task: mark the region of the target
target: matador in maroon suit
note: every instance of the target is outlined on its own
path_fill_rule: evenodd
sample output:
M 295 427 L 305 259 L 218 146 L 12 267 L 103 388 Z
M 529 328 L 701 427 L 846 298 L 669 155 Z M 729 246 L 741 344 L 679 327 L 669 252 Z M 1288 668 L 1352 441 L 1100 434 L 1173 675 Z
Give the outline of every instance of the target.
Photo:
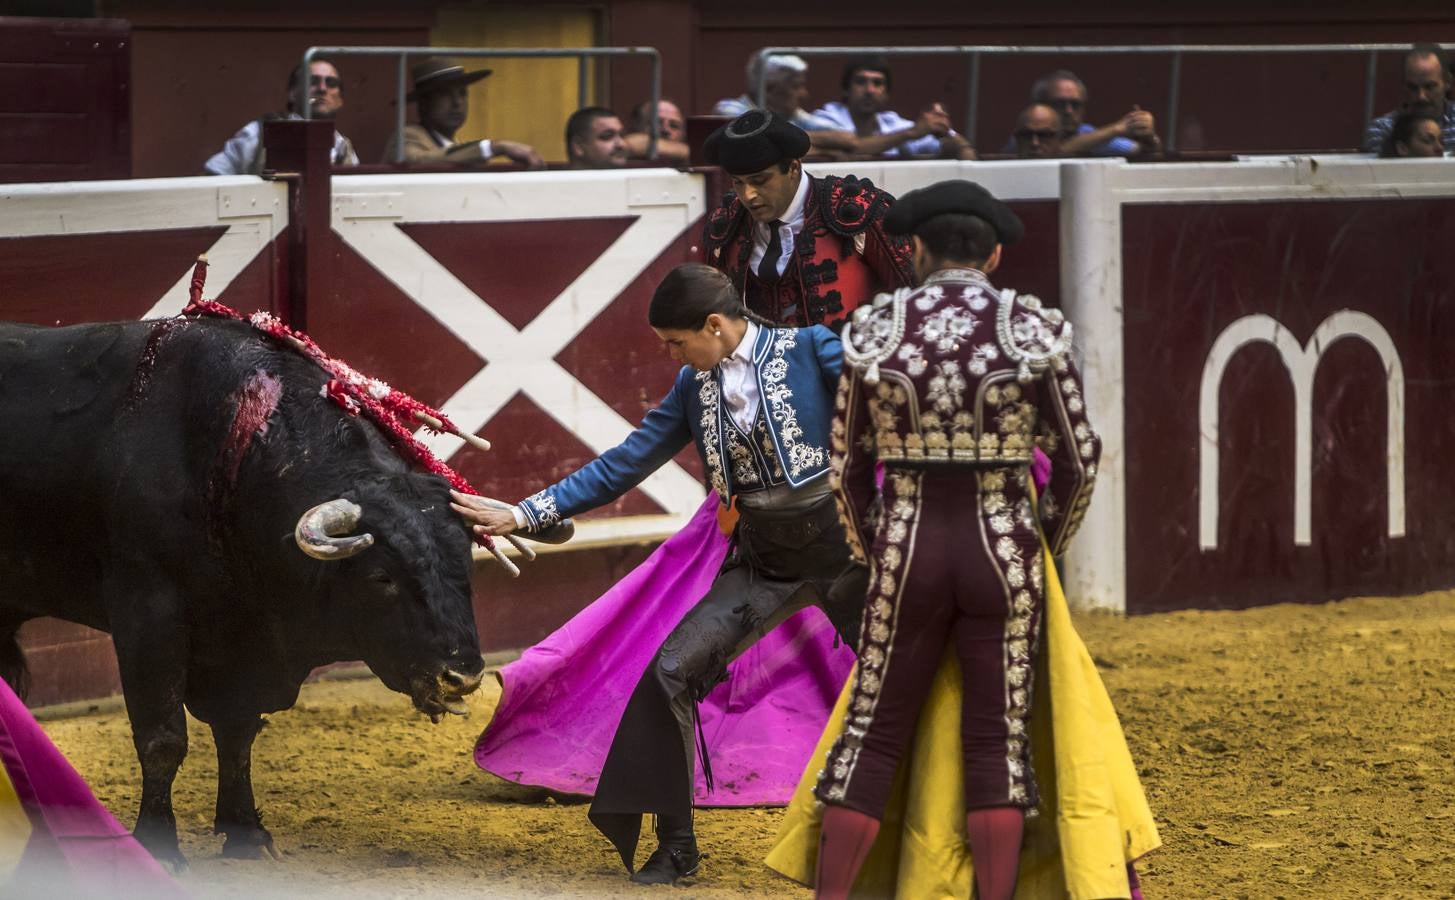
M 1022 236 L 1020 220 L 979 185 L 954 180 L 911 192 L 898 202 L 885 223 L 893 233 L 911 234 L 919 287 L 882 295 L 854 313 L 844 331 L 845 362 L 832 432 L 831 474 L 854 556 L 870 567 L 858 666 L 844 729 L 827 759 L 815 793 L 826 805 L 819 896 L 843 895 L 877 831 L 901 754 L 908 743 L 947 640 L 957 648 L 963 679 L 962 735 L 967 824 L 979 898 L 1010 898 L 1014 885 L 1025 811 L 1036 806 L 1036 788 L 1029 751 L 1029 719 L 1044 577 L 1040 530 L 1058 556 L 1080 524 L 1094 481 L 1101 443 L 1089 425 L 1078 372 L 1071 358 L 1071 325 L 1034 297 L 994 287 L 986 276 L 999 262 L 1001 248 Z M 1038 445 L 1054 463 L 1050 481 L 1037 499 L 1029 466 Z M 882 488 L 875 487 L 875 462 L 886 468 Z
M 851 176 L 813 177 L 802 171 L 800 160 L 809 150 L 809 136 L 797 126 L 764 110 L 751 110 L 713 133 L 704 147 L 708 161 L 721 166 L 732 176 L 733 190 L 708 219 L 705 230 L 705 261 L 727 273 L 741 292 L 750 311 L 773 323 L 796 327 L 837 322 L 876 294 L 913 283 L 908 238 L 887 234 L 882 222 L 895 198 L 866 180 Z

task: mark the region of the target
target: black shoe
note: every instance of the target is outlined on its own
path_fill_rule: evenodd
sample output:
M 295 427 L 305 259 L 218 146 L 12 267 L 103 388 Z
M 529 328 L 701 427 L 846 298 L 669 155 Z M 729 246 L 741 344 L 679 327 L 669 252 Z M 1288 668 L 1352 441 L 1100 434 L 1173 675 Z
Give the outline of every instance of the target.
M 659 846 L 640 869 L 631 875 L 631 881 L 641 884 L 673 884 L 680 879 L 695 875 L 699 869 L 701 856 L 694 843 L 685 847 L 673 848 L 665 846 Z

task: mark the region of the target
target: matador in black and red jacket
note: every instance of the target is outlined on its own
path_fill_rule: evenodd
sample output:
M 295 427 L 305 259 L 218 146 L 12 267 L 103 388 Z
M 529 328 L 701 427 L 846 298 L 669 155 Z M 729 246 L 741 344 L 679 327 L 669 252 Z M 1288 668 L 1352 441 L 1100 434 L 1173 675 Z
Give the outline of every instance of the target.
M 882 220 L 895 198 L 866 180 L 851 176 L 813 177 L 802 171 L 800 160 L 809 150 L 809 138 L 801 128 L 765 110 L 751 110 L 714 132 L 705 145 L 707 160 L 725 169 L 732 179 L 733 190 L 710 216 L 705 229 L 705 261 L 727 273 L 741 292 L 750 311 L 774 323 L 787 326 L 832 325 L 880 293 L 913 284 L 909 240 L 886 233 Z

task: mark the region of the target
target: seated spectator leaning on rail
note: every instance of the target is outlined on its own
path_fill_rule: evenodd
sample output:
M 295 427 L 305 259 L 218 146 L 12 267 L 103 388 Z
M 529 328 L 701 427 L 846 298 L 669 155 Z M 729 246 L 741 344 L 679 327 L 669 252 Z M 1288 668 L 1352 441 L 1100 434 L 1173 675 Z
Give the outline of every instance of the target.
M 678 165 L 688 165 L 690 154 L 686 141 L 686 128 L 684 116 L 676 103 L 664 98 L 658 104 L 658 127 L 657 160 Z M 649 132 L 651 125 L 651 99 L 643 101 L 633 108 L 628 123 L 628 129 L 624 137 L 630 159 L 647 159 L 650 145 Z
M 1012 139 L 1016 157 L 1024 159 L 1050 158 L 1062 155 L 1060 114 L 1054 109 L 1044 104 L 1033 103 L 1019 113 Z
M 216 175 L 257 174 L 266 166 L 262 143 L 262 122 L 283 118 L 296 120 L 304 118 L 295 110 L 295 99 L 302 66 L 293 69 L 288 78 L 286 113 L 283 117 L 270 113 L 248 122 L 225 144 L 221 151 L 209 158 L 204 165 L 204 172 Z M 330 61 L 314 59 L 310 64 L 308 92 L 312 118 L 332 120 L 343 106 L 343 85 L 337 69 Z M 350 141 L 336 130 L 331 158 L 334 165 L 358 165 L 358 158 Z
M 492 158 L 505 157 L 516 163 L 533 168 L 544 168 L 544 160 L 531 146 L 519 142 L 499 140 L 482 140 L 457 143 L 453 138 L 468 116 L 468 85 L 491 75 L 491 70 L 486 69 L 470 72 L 442 57 L 429 57 L 412 65 L 413 88 L 405 99 L 417 103 L 419 124 L 406 125 L 404 129 L 404 162 L 409 163 L 440 163 L 470 166 L 485 166 Z M 385 162 L 394 161 L 394 141 L 392 137 L 385 148 Z
M 1397 116 L 1381 150 L 1380 156 L 1386 158 L 1426 158 L 1443 156 L 1446 148 L 1442 139 L 1440 114 L 1435 107 L 1422 104 L 1403 111 Z
M 1438 44 L 1415 44 L 1404 56 L 1403 94 L 1401 107 L 1372 120 L 1365 130 L 1363 151 L 1382 155 L 1396 119 L 1401 111 L 1422 105 L 1432 107 L 1440 124 L 1443 146 L 1449 147 L 1455 146 L 1455 107 L 1446 96 L 1450 85 L 1450 72 L 1447 54 Z
M 627 146 L 623 138 L 623 127 L 619 118 L 609 109 L 599 106 L 589 106 L 578 110 L 568 118 L 565 128 L 566 155 L 571 169 L 602 169 L 619 168 L 625 165 L 628 157 Z
M 713 110 L 714 115 L 737 117 L 757 106 L 755 97 L 760 69 L 766 73 L 765 90 L 765 108 L 781 119 L 793 123 L 810 135 L 811 152 L 822 154 L 852 154 L 858 152 L 858 141 L 851 128 L 846 130 L 832 121 L 806 111 L 802 105 L 808 99 L 807 80 L 808 63 L 796 55 L 774 55 L 767 57 L 766 66 L 755 52 L 750 57 L 746 68 L 747 90 L 743 95 L 718 101 Z
M 891 67 L 882 56 L 866 56 L 852 59 L 845 65 L 841 78 L 844 101 L 829 102 L 812 115 L 834 123 L 838 129 L 854 133 L 857 138 L 856 152 L 864 155 L 893 157 L 914 155 L 974 159 L 976 154 L 967 140 L 953 130 L 947 113 L 938 102 L 912 121 L 887 108 L 892 81 Z
M 1034 83 L 1031 93 L 1032 102 L 1050 106 L 1058 112 L 1061 120 L 1061 154 L 1067 156 L 1115 156 L 1132 157 L 1161 150 L 1161 141 L 1156 132 L 1154 116 L 1136 106 L 1112 124 L 1100 127 L 1093 126 L 1083 121 L 1088 95 L 1087 89 L 1079 77 L 1067 70 L 1058 70 L 1042 77 Z M 1014 152 L 1013 143 L 1006 146 L 1006 152 Z

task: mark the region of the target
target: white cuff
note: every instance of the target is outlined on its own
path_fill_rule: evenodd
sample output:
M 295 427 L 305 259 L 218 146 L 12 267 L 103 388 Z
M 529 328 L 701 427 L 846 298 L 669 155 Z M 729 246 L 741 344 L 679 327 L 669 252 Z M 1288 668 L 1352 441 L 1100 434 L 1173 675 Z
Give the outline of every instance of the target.
M 492 144 L 491 140 L 486 139 L 480 141 L 478 145 L 483 159 L 488 160 L 494 157 Z
M 524 530 L 527 524 L 525 516 L 519 506 L 512 507 L 512 513 L 516 524 L 516 528 L 520 530 Z

